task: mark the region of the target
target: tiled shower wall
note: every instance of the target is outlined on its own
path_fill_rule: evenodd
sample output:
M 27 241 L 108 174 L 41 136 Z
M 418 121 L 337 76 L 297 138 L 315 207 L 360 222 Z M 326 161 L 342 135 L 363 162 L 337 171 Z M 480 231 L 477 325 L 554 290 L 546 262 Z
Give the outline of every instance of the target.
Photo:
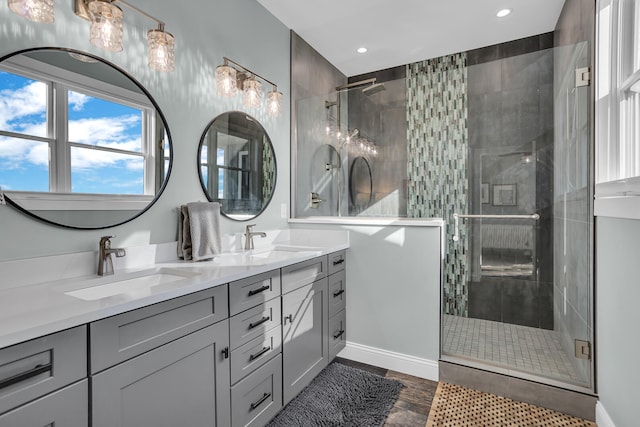
M 446 223 L 446 246 L 444 280 L 444 313 L 466 316 L 468 311 L 468 299 L 467 280 L 468 272 L 467 259 L 468 245 L 465 225 L 460 223 L 460 239 L 453 242 L 453 213 L 466 214 L 468 186 L 467 165 L 468 151 L 467 110 L 467 55 L 463 52 L 407 65 L 406 81 L 407 87 L 407 154 L 408 197 L 407 216 L 412 218 L 429 217 L 442 217 Z

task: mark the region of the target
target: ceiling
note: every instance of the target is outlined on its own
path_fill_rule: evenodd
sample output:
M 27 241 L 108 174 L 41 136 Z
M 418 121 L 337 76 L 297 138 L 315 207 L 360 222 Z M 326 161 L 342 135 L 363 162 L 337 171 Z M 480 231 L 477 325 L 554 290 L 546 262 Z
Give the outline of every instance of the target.
M 342 72 L 347 76 L 351 76 L 490 45 L 552 31 L 555 27 L 565 0 L 257 0 L 282 22 L 297 33 Z M 512 13 L 504 18 L 496 18 L 496 12 L 505 8 L 512 9 Z M 369 51 L 364 54 L 357 53 L 355 49 L 365 46 Z

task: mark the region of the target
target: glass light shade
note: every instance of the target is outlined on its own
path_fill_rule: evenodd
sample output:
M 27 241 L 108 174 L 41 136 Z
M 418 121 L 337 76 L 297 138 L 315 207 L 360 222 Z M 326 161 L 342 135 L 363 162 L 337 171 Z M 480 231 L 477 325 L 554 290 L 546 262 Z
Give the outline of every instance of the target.
M 261 106 L 262 102 L 262 85 L 259 81 L 252 79 L 246 79 L 243 84 L 243 103 L 245 107 L 250 108 L 257 108 Z
M 118 52 L 123 50 L 123 13 L 121 9 L 107 1 L 97 0 L 93 0 L 88 5 L 91 17 L 90 36 L 91 45 L 113 52 Z
M 150 68 L 160 71 L 171 72 L 175 70 L 175 57 L 174 53 L 175 49 L 175 39 L 173 35 L 158 29 L 148 31 L 148 64 Z
M 45 23 L 50 23 L 54 22 L 54 15 L 53 0 L 8 0 L 8 6 L 13 12 L 25 18 L 34 22 Z
M 231 97 L 236 95 L 237 91 L 237 75 L 236 71 L 233 67 L 226 65 L 221 65 L 216 68 L 216 87 L 218 96 L 225 97 Z
M 282 102 L 283 94 L 275 89 L 272 91 L 268 92 L 267 96 L 266 105 L 266 114 L 270 116 L 277 116 L 280 114 L 282 107 Z

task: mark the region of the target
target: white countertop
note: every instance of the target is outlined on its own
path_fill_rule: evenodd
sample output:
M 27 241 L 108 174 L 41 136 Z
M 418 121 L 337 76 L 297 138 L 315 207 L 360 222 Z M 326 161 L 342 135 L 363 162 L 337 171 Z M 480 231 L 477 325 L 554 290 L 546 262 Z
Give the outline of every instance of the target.
M 259 264 L 247 265 L 228 265 L 232 256 L 247 256 L 247 252 L 240 252 L 233 255 L 228 253 L 221 257 L 210 261 L 192 262 L 175 260 L 170 262 L 152 263 L 124 269 L 116 270 L 115 275 L 102 277 L 91 275 L 62 279 L 14 287 L 0 290 L 0 349 L 8 346 L 135 309 L 220 285 L 348 248 L 348 237 L 345 241 L 331 243 L 325 242 L 310 244 L 306 247 L 297 242 L 292 241 L 290 245 L 262 247 L 254 252 L 258 254 L 281 248 L 287 252 L 278 251 L 279 256 L 274 259 L 261 259 Z M 185 277 L 171 282 L 148 288 L 140 292 L 123 293 L 94 300 L 87 300 L 68 295 L 66 292 L 126 279 L 137 272 L 144 271 L 173 271 L 185 272 Z

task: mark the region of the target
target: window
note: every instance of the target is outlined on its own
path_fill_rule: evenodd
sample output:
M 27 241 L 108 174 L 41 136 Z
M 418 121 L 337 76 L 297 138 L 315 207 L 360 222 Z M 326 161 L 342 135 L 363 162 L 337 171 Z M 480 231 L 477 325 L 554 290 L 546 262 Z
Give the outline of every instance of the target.
M 163 182 L 168 168 L 168 138 L 164 138 L 158 147 L 154 147 L 155 133 L 165 129 L 156 129 L 156 111 L 144 94 L 93 79 L 84 79 L 80 84 L 75 81 L 71 72 L 51 66 L 35 67 L 27 61 L 11 63 L 0 70 L 0 186 L 5 190 L 21 192 L 47 192 L 61 195 L 72 193 L 139 196 L 145 199 L 156 194 L 156 182 Z M 156 176 L 155 168 L 156 154 L 161 176 Z
M 599 4 L 597 46 L 596 132 L 596 201 L 594 206 L 596 215 L 631 217 L 640 216 L 640 133 L 640 0 L 601 0 Z

